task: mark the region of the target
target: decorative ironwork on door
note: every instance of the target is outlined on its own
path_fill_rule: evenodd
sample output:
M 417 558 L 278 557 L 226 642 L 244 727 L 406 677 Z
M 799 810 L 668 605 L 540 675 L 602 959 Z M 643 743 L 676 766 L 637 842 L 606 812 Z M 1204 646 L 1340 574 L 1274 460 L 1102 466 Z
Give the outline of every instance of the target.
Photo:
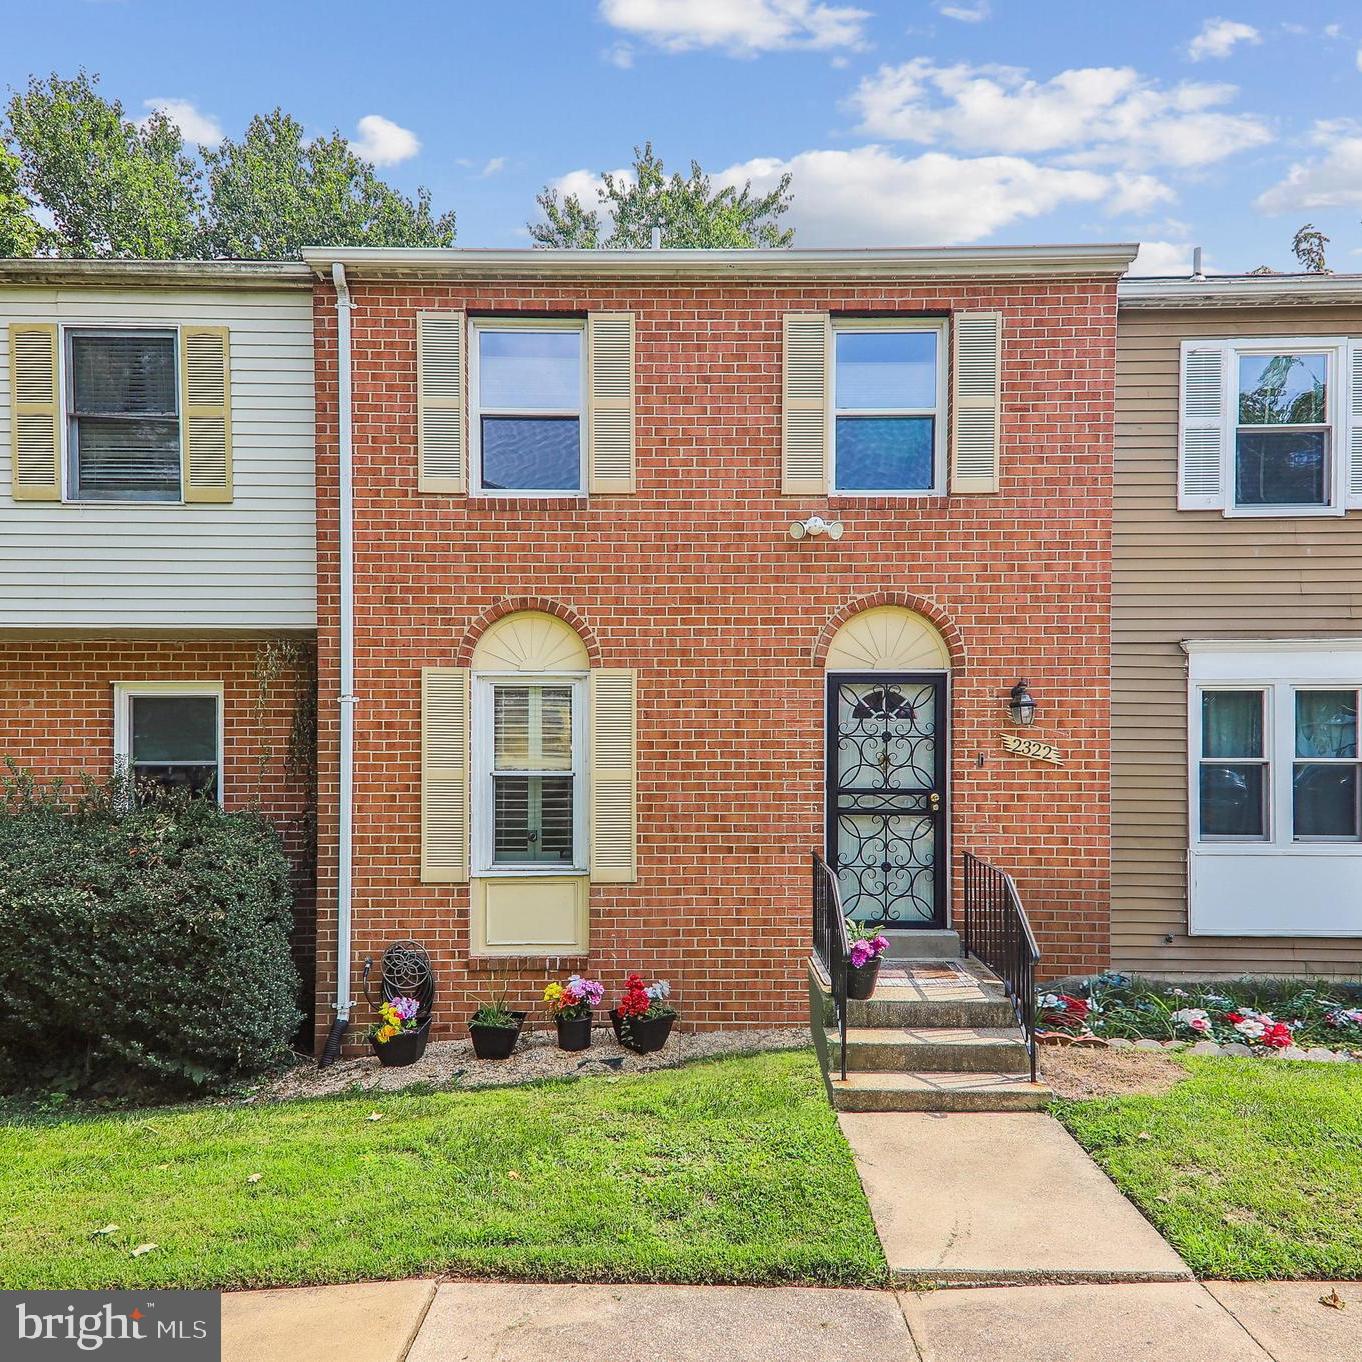
M 945 925 L 945 682 L 940 676 L 840 675 L 828 678 L 828 859 L 837 875 L 843 907 L 849 917 L 868 924 L 924 928 Z

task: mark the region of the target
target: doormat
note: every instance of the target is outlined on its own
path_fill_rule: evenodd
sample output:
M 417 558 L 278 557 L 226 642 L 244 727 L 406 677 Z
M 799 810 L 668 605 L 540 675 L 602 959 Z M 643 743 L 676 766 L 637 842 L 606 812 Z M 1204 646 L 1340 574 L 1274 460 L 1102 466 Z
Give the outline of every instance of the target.
M 876 986 L 903 987 L 946 987 L 959 986 L 962 982 L 975 983 L 971 973 L 960 963 L 947 961 L 914 964 L 911 968 L 896 966 L 881 967 Z

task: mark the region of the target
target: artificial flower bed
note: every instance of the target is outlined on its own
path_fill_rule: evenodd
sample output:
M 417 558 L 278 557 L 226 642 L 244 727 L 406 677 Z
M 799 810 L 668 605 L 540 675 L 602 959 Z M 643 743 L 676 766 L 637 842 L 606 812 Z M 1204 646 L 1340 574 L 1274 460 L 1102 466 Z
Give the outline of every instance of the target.
M 1057 1039 L 1143 1040 L 1247 1046 L 1253 1053 L 1268 1055 L 1290 1049 L 1326 1049 L 1362 1057 L 1362 1011 L 1356 987 L 1265 987 L 1246 983 L 1180 987 L 1157 985 L 1109 972 L 1070 986 L 1066 992 L 1040 990 L 1037 1000 L 1037 1029 Z

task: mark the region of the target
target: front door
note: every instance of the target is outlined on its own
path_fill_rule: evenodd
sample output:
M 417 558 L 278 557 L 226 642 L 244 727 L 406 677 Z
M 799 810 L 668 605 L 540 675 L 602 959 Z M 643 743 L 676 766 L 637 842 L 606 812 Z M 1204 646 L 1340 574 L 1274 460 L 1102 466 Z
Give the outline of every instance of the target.
M 948 867 L 946 848 L 946 695 L 943 675 L 838 674 L 828 676 L 827 842 L 829 862 L 837 875 L 846 916 L 869 925 L 920 929 L 944 926 Z

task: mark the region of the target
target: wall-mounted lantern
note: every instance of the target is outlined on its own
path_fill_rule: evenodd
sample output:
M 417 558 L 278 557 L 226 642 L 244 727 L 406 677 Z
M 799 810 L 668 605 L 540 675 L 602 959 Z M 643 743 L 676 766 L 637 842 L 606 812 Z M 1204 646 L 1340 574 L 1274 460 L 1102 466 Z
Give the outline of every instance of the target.
M 1020 680 L 1010 689 L 1008 707 L 1012 721 L 1021 726 L 1030 726 L 1034 721 L 1036 710 L 1036 702 L 1029 692 L 1027 680 Z

